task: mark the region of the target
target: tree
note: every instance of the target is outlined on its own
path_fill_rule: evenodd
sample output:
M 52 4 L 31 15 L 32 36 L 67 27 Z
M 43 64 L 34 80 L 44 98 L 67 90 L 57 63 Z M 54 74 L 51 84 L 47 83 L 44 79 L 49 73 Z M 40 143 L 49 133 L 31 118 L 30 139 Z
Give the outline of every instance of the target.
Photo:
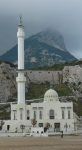
M 16 126 L 16 131 L 15 131 L 17 134 L 18 129 Z
M 21 123 L 20 127 L 22 130 L 22 134 L 24 129 L 25 129 L 25 125 L 22 125 Z
M 50 123 L 46 123 L 46 128 L 49 129 L 50 125 Z
M 0 125 L 1 131 L 2 129 L 3 124 L 4 126 L 4 121 L 2 120 L 1 119 Z
M 46 130 L 49 129 L 50 125 L 50 123 L 46 123 L 46 126 L 44 128 L 44 132 L 48 131 Z
M 31 124 L 32 122 L 33 128 L 35 126 L 37 122 L 36 119 L 31 119 Z

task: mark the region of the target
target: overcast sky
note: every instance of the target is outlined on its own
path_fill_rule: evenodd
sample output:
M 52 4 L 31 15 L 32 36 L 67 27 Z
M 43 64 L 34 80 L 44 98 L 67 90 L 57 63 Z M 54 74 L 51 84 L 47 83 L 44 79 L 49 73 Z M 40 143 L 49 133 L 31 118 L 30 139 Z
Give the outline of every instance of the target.
M 11 48 L 17 44 L 17 36 L 16 38 L 17 32 L 17 28 L 16 28 L 19 24 L 19 14 L 22 14 L 23 17 L 22 18 L 23 25 L 25 26 L 25 34 L 26 34 L 25 38 L 26 38 L 43 30 L 48 27 L 52 27 L 53 29 L 57 30 L 61 33 L 62 33 L 67 50 L 77 58 L 79 59 L 82 58 L 82 0 L 0 0 L 0 55 L 1 55 Z

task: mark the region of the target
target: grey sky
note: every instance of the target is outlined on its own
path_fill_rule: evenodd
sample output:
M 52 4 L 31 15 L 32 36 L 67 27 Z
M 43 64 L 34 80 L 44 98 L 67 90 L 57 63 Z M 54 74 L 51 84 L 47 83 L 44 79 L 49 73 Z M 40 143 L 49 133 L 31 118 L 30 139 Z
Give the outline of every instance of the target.
M 25 25 L 25 30 L 26 38 L 34 34 L 43 30 L 48 27 L 52 27 L 52 28 L 61 32 L 64 38 L 65 44 L 68 51 L 76 57 L 80 59 L 81 58 L 82 58 L 82 16 L 82 0 L 0 0 L 0 55 L 1 55 L 11 48 L 17 44 L 17 38 L 16 36 L 17 32 L 17 28 L 16 28 L 19 23 L 19 14 L 22 14 L 23 18 L 22 17 L 23 23 L 24 27 Z

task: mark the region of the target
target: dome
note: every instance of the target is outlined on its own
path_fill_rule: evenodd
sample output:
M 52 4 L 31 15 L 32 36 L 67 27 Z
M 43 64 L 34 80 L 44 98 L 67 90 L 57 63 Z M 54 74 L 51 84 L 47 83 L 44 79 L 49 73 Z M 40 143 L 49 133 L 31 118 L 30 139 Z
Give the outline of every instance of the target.
M 56 97 L 58 97 L 58 95 L 56 91 L 52 89 L 49 89 L 45 94 L 44 96 L 48 96 L 52 95 Z
M 52 102 L 59 101 L 57 92 L 55 90 L 51 89 L 50 89 L 45 93 L 44 98 L 44 102 Z

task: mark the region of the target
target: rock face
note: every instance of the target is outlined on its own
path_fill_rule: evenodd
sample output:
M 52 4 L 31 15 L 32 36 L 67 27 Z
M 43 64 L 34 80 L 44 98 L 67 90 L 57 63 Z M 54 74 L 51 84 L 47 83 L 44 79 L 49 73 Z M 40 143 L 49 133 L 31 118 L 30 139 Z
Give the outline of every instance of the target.
M 18 96 L 17 95 L 17 86 L 16 79 L 17 75 L 16 71 L 17 69 L 13 67 L 13 68 L 9 66 L 11 65 L 4 63 L 3 63 L 1 64 L 0 65 L 0 102 L 5 102 L 14 95 Z M 26 91 L 28 91 L 27 86 L 28 88 L 27 81 L 26 83 Z
M 63 83 L 67 82 L 69 87 L 72 91 L 72 94 L 77 97 L 82 97 L 82 65 L 77 65 L 75 66 L 65 66 L 63 70 Z
M 38 39 L 38 41 L 45 43 L 59 49 L 63 51 L 67 51 L 64 43 L 63 37 L 60 33 L 49 28 L 46 29 L 34 36 L 34 38 Z
M 67 82 L 71 83 L 80 84 L 81 81 L 82 83 L 82 65 L 78 65 L 74 66 L 65 66 L 63 70 L 63 83 Z
M 64 42 L 63 37 L 61 34 L 56 31 L 54 31 L 50 29 L 47 29 L 43 31 L 26 39 L 25 39 L 24 43 L 24 47 L 25 63 L 25 67 L 26 69 L 31 68 L 36 68 L 42 66 L 51 66 L 55 64 L 57 64 L 64 63 L 65 61 L 69 62 L 75 60 L 76 58 L 69 53 L 66 49 Z M 15 46 L 11 49 L 1 56 L 0 57 L 1 61 L 2 60 L 8 61 L 13 63 L 17 63 L 17 45 Z
M 2 63 L 0 66 L 0 102 L 6 102 L 8 99 L 9 98 L 14 94 L 15 94 L 17 89 L 16 80 L 15 82 L 16 78 L 16 68 L 11 68 L 10 65 L 6 64 L 7 63 Z

